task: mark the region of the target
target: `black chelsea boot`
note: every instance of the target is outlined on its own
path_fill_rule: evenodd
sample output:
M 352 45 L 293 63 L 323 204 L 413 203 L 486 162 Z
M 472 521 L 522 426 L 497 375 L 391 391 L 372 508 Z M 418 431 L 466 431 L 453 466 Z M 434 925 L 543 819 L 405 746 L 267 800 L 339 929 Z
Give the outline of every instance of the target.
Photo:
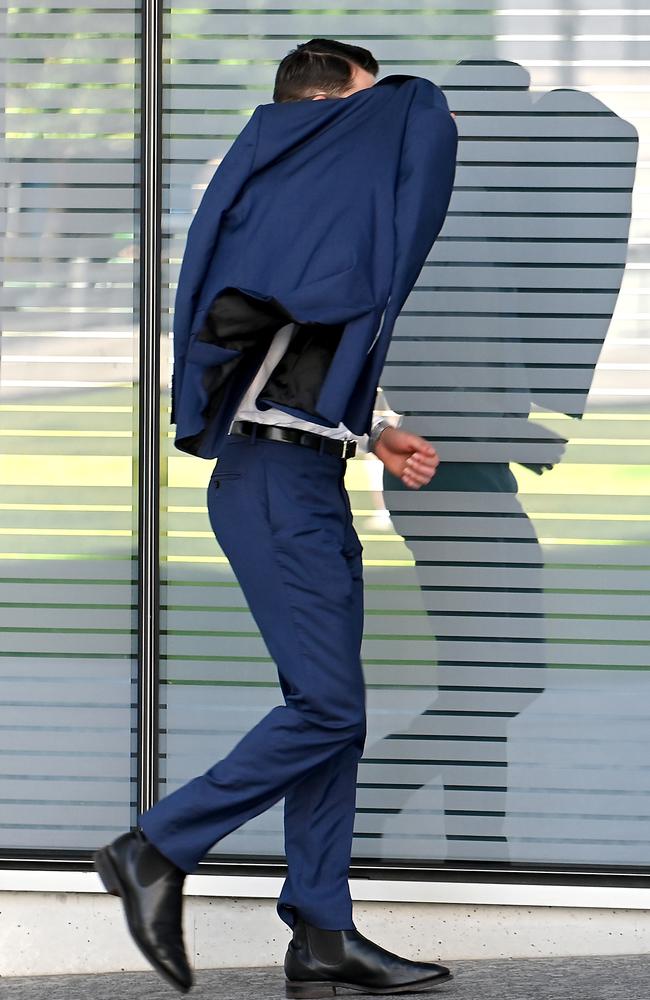
M 188 992 L 194 981 L 185 951 L 182 930 L 182 897 L 185 872 L 158 851 L 139 828 L 122 835 L 93 855 L 94 866 L 108 892 L 121 897 L 128 927 L 136 944 L 158 973 L 180 992 Z
M 286 979 L 286 997 L 310 1000 L 334 996 L 338 988 L 379 995 L 388 994 L 426 992 L 453 978 L 449 969 L 437 963 L 422 963 L 402 958 L 378 946 L 354 929 L 338 930 L 324 930 L 308 924 L 297 916 L 284 964 Z

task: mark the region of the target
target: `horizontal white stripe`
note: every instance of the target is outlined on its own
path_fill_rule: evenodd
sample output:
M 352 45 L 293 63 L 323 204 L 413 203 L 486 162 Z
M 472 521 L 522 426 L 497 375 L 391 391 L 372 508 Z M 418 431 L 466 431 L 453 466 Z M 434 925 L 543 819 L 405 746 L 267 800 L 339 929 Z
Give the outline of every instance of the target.
M 650 909 L 650 889 L 624 887 L 516 884 L 464 882 L 352 879 L 350 885 L 353 900 L 360 901 L 415 902 L 542 906 Z M 73 892 L 95 893 L 104 891 L 98 875 L 93 872 L 34 870 L 1 870 L 0 875 L 0 891 Z M 284 879 L 278 877 L 203 875 L 189 875 L 185 882 L 185 893 L 193 896 L 249 898 L 278 898 Z

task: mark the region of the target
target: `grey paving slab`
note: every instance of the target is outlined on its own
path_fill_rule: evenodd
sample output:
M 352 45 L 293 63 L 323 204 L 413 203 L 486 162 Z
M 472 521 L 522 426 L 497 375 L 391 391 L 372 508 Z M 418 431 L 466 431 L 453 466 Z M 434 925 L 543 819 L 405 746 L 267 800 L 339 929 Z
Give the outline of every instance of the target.
M 427 995 L 442 1000 L 650 1000 L 650 957 L 634 955 L 616 957 L 544 959 L 510 959 L 449 962 L 455 978 Z M 94 975 L 0 978 L 0 996 L 16 1000 L 140 1000 L 170 1000 L 181 996 L 153 972 Z M 284 977 L 280 968 L 197 971 L 195 986 L 188 996 L 197 1000 L 278 1000 L 284 997 Z M 357 993 L 343 993 L 348 997 L 362 996 Z

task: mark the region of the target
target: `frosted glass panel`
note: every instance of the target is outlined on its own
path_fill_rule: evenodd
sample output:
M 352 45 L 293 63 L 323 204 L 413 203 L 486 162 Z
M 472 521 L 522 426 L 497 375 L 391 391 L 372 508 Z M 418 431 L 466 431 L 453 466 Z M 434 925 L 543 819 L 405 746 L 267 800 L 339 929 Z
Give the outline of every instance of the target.
M 389 405 L 405 415 L 404 425 L 436 443 L 443 463 L 427 490 L 403 490 L 372 455 L 350 461 L 347 482 L 365 558 L 366 612 L 363 652 L 369 699 L 369 735 L 360 772 L 355 859 L 643 866 L 647 864 L 649 687 L 650 383 L 643 280 L 649 266 L 647 114 L 640 19 L 629 6 L 540 12 L 533 8 L 418 11 L 401 1 L 384 13 L 365 0 L 352 11 L 328 11 L 312 3 L 226 12 L 178 4 L 167 16 L 164 269 L 168 320 L 187 229 L 207 181 L 258 103 L 270 103 L 277 61 L 299 40 L 322 34 L 371 46 L 384 75 L 403 72 L 425 76 L 442 86 L 457 117 L 460 140 L 456 186 L 444 228 L 398 321 L 381 382 Z M 212 464 L 174 452 L 169 431 L 166 450 L 161 795 L 206 769 L 281 698 L 273 663 L 208 522 L 204 496 Z M 282 815 L 280 805 L 215 846 L 215 857 L 282 855 Z
M 137 549 L 135 509 L 137 348 L 135 327 L 137 99 L 135 83 L 137 12 L 116 3 L 113 8 L 4 8 L 0 16 L 7 39 L 3 77 L 3 227 L 1 239 L 3 282 L 0 405 L 0 537 L 0 593 L 2 628 L 0 671 L 0 843 L 3 849 L 92 849 L 128 828 L 134 817 L 135 785 L 134 735 Z

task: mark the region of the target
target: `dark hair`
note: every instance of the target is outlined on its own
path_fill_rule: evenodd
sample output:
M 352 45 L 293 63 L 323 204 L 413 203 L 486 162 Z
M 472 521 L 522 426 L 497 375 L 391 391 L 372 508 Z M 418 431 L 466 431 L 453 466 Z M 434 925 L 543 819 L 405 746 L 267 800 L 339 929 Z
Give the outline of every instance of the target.
M 351 84 L 353 63 L 375 75 L 379 72 L 379 64 L 370 51 L 362 47 L 324 38 L 314 38 L 300 44 L 283 58 L 277 69 L 273 95 L 273 102 L 282 102 L 300 100 L 309 96 L 311 92 L 321 91 L 334 97 Z

